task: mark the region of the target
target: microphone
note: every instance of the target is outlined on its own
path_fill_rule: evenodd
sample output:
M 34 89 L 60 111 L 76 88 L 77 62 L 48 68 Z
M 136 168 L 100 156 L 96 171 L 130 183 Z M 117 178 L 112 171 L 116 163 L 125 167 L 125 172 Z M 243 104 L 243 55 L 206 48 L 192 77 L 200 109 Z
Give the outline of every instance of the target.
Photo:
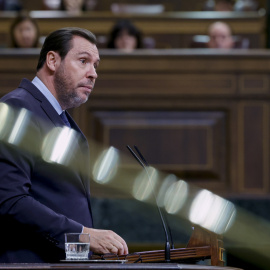
M 160 209 L 164 216 L 163 216 L 165 221 L 165 225 L 166 224 L 169 231 L 170 238 L 171 242 L 171 249 L 172 249 L 176 248 L 174 246 L 174 242 L 172 236 L 171 228 L 170 228 L 168 220 L 167 221 L 166 216 L 163 210 L 162 212 L 162 209 Z M 140 151 L 136 145 L 134 145 L 134 147 L 137 152 L 145 165 L 145 166 L 149 167 L 150 166 Z M 156 201 L 157 203 L 157 200 Z
M 156 204 L 162 223 L 163 228 L 165 235 L 166 240 L 165 245 L 165 262 L 170 262 L 170 246 L 167 229 L 165 224 L 164 217 L 162 213 L 161 209 L 158 204 L 154 189 L 152 187 L 152 192 L 154 196 Z M 150 180 L 147 168 L 145 168 L 150 166 L 148 164 L 136 146 L 134 146 L 134 147 L 138 153 L 141 158 L 141 159 L 137 156 L 135 152 L 133 151 L 129 145 L 127 145 L 127 147 L 130 152 L 133 156 L 144 169 L 146 172 L 150 182 Z
M 164 210 L 163 212 L 161 208 L 160 210 L 163 214 L 164 215 L 163 217 L 165 221 L 165 225 L 166 224 L 169 231 L 170 238 L 171 242 L 171 249 L 172 249 L 176 248 L 174 246 L 173 238 L 172 237 L 171 228 L 170 228 L 168 220 L 167 221 L 166 216 L 164 212 Z M 144 164 L 145 164 L 146 167 L 149 167 L 150 166 L 140 151 L 136 145 L 134 145 L 135 150 L 136 150 Z M 156 202 L 157 204 L 157 200 L 156 198 Z

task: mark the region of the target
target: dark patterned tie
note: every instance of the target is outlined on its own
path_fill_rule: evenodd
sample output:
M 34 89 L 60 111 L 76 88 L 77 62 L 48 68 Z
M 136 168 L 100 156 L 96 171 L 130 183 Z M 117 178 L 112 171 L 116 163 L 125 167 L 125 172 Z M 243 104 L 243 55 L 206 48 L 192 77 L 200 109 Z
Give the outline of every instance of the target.
M 60 114 L 60 118 L 61 117 L 63 121 L 66 126 L 71 127 L 71 126 L 67 118 L 65 111 L 64 111 Z

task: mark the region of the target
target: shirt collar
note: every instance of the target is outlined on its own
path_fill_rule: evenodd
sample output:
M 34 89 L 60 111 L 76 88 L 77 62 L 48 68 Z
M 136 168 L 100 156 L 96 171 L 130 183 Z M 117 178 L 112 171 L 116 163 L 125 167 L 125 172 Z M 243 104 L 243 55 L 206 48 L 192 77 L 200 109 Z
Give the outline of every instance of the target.
M 40 79 L 36 76 L 32 81 L 32 82 L 46 98 L 47 98 L 51 105 L 52 105 L 59 115 L 63 112 L 63 111 L 58 101 L 57 100 L 50 91 Z

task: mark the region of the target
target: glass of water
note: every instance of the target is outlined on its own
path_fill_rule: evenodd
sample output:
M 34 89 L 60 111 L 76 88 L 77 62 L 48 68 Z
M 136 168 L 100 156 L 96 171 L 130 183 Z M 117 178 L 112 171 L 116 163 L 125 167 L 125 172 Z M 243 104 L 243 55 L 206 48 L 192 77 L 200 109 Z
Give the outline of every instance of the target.
M 88 256 L 90 247 L 90 236 L 89 234 L 81 233 L 66 233 L 65 236 L 65 244 L 66 260 L 88 260 Z

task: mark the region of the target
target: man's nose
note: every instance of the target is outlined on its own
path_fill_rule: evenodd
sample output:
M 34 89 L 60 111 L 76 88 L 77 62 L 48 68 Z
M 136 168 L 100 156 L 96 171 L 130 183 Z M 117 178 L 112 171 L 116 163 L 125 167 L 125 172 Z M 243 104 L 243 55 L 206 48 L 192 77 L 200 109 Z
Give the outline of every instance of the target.
M 91 66 L 91 67 L 87 73 L 87 77 L 89 78 L 96 79 L 98 76 L 95 68 L 93 67 L 95 66 Z

